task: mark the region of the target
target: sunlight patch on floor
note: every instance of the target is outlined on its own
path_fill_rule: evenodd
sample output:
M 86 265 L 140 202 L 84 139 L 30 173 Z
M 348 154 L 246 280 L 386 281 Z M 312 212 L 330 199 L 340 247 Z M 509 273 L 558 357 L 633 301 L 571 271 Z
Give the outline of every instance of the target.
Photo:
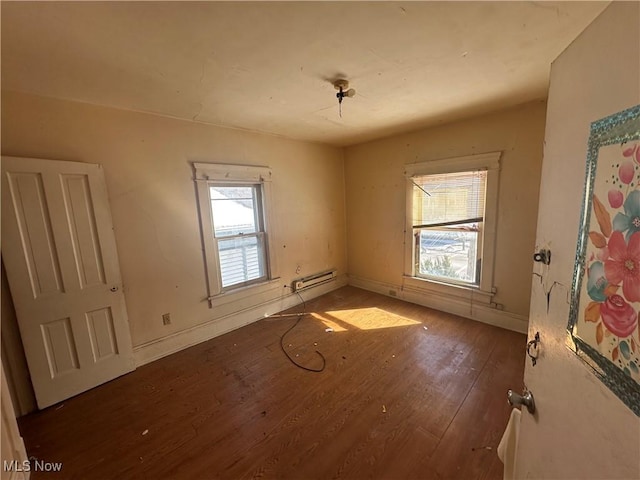
M 314 317 L 322 321 L 328 328 L 332 328 L 335 332 L 346 331 L 349 326 L 362 330 L 369 330 L 417 325 L 422 325 L 420 322 L 387 312 L 376 307 L 336 310 L 313 314 Z

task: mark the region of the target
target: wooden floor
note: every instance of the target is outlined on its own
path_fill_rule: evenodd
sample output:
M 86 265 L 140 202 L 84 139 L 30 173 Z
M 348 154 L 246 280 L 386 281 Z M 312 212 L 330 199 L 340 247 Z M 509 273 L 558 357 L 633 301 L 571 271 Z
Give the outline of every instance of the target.
M 130 374 L 43 411 L 18 419 L 29 455 L 48 462 L 63 462 L 62 474 L 32 472 L 32 478 L 122 479 L 137 478 L 211 479 L 216 478 L 366 479 L 502 478 L 502 466 L 495 451 L 508 420 L 507 389 L 521 390 L 523 377 L 525 336 L 350 287 L 345 287 L 306 304 L 309 313 L 286 338 L 285 345 L 295 360 L 315 369 L 322 365 L 316 349 L 326 357 L 326 369 L 320 373 L 306 372 L 291 364 L 280 349 L 280 336 L 297 320 L 293 317 L 268 318 L 137 369 Z

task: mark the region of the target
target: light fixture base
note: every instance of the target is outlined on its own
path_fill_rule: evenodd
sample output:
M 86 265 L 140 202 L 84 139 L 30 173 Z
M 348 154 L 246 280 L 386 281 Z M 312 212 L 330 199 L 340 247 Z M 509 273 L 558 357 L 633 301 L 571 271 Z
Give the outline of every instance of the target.
M 344 92 L 345 91 L 349 88 L 349 83 L 347 80 L 341 79 L 337 79 L 339 80 L 334 81 L 333 85 L 336 90 L 340 90 L 341 88 Z

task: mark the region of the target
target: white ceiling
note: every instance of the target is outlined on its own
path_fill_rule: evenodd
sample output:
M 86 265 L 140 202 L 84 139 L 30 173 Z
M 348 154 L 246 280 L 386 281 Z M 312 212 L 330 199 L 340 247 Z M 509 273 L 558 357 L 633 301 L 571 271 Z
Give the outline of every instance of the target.
M 550 64 L 609 2 L 100 2 L 1 2 L 2 88 L 163 115 L 342 146 L 491 111 L 546 97 Z M 342 119 L 331 81 L 341 76 L 349 80 L 357 95 L 344 101 Z

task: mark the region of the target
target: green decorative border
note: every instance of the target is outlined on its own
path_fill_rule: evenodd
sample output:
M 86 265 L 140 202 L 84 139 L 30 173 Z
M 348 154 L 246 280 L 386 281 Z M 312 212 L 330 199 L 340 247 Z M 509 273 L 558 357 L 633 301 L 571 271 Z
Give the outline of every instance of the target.
M 586 271 L 585 260 L 592 205 L 593 191 L 597 168 L 599 149 L 604 146 L 632 141 L 640 139 L 640 105 L 628 109 L 596 121 L 591 124 L 588 146 L 586 172 L 582 210 L 578 233 L 576 256 L 572 284 L 569 320 L 567 328 L 570 338 L 569 346 L 583 361 L 593 369 L 600 380 L 626 404 L 640 418 L 640 386 L 576 334 L 576 325 L 578 318 L 579 300 L 582 282 Z

